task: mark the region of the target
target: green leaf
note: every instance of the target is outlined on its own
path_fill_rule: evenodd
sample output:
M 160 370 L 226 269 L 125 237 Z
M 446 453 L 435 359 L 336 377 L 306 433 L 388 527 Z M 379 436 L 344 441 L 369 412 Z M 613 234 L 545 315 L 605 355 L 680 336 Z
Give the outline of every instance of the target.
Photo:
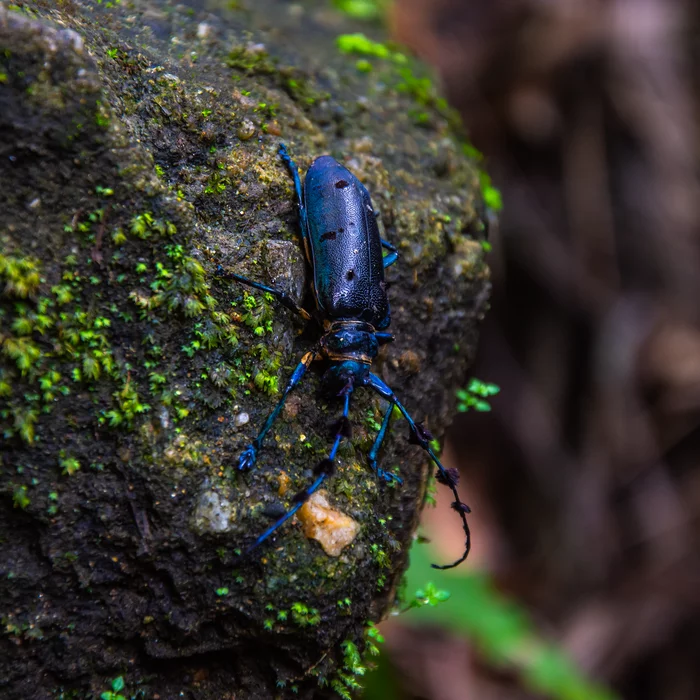
M 586 678 L 554 643 L 541 636 L 523 608 L 498 592 L 494 583 L 488 575 L 479 572 L 459 571 L 444 572 L 430 568 L 432 555 L 425 545 L 415 544 L 411 550 L 411 564 L 406 576 L 408 590 L 418 590 L 416 601 L 412 602 L 406 620 L 416 624 L 439 625 L 468 637 L 496 668 L 514 671 L 519 674 L 525 686 L 538 693 L 556 700 L 615 700 L 616 696 L 607 689 Z M 441 589 L 449 589 L 452 593 L 450 602 L 435 606 Z

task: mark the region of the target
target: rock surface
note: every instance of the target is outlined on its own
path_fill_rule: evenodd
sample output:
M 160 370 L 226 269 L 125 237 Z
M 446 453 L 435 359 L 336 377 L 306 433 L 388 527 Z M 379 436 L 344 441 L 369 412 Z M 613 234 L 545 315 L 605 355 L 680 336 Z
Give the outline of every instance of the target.
M 340 158 L 364 181 L 401 258 L 388 272 L 396 342 L 382 353 L 374 369 L 439 437 L 475 348 L 477 323 L 488 295 L 488 272 L 479 240 L 484 230 L 478 168 L 462 156 L 443 110 L 423 84 L 390 61 L 377 60 L 372 73 L 361 72 L 334 44 L 338 33 L 357 30 L 321 1 L 298 4 L 266 0 L 217 16 L 166 3 L 31 2 L 17 12 L 0 7 L 0 419 L 4 437 L 0 478 L 0 696 L 10 699 L 99 697 L 115 677 L 124 676 L 126 697 L 256 698 L 317 696 L 346 685 L 348 641 L 362 650 L 366 621 L 380 619 L 394 599 L 421 506 L 427 473 L 422 453 L 406 441 L 406 426 L 398 419 L 382 455 L 382 466 L 402 474 L 402 488 L 378 485 L 364 459 L 386 405 L 368 392 L 357 392 L 352 410 L 354 434 L 339 451 L 338 474 L 328 482 L 328 502 L 361 527 L 339 557 L 330 557 L 293 522 L 246 560 L 237 554 L 285 510 L 330 447 L 328 427 L 341 410 L 336 400 L 319 394 L 319 375 L 312 371 L 274 429 L 255 471 L 242 475 L 234 470 L 239 451 L 254 436 L 313 334 L 269 300 L 216 278 L 217 264 L 302 295 L 304 270 L 291 182 L 275 151 L 282 137 L 303 169 L 322 152 Z

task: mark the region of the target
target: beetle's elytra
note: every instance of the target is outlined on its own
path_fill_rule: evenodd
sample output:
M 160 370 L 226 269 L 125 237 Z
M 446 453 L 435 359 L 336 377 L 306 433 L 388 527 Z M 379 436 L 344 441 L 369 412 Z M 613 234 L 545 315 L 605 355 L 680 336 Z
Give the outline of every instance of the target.
M 322 328 L 321 338 L 301 359 L 285 387 L 281 398 L 256 437 L 239 458 L 238 469 L 247 470 L 254 466 L 265 437 L 279 415 L 289 394 L 300 381 L 313 361 L 323 361 L 327 366 L 322 382 L 327 389 L 343 399 L 344 405 L 329 456 L 316 466 L 314 482 L 295 496 L 293 507 L 257 538 L 247 551 L 252 550 L 263 542 L 296 513 L 303 504 L 333 473 L 336 454 L 341 441 L 350 435 L 349 411 L 352 393 L 359 387 L 369 387 L 389 402 L 382 424 L 368 456 L 369 465 L 378 477 L 387 482 L 403 483 L 397 475 L 382 470 L 377 463 L 377 456 L 387 431 L 392 410 L 395 405 L 410 425 L 410 440 L 425 450 L 437 468 L 436 479 L 451 489 L 455 499 L 451 506 L 460 514 L 466 538 L 464 554 L 453 563 L 435 568 L 444 569 L 455 567 L 467 558 L 470 548 L 470 534 L 466 516 L 470 508 L 460 500 L 456 489 L 458 474 L 456 469 L 445 469 L 430 446 L 431 434 L 413 420 L 391 389 L 370 370 L 380 345 L 392 341 L 394 336 L 384 331 L 390 324 L 390 308 L 386 290 L 384 270 L 398 260 L 397 248 L 382 239 L 368 191 L 352 173 L 330 156 L 321 156 L 314 161 L 308 170 L 302 187 L 297 167 L 282 143 L 278 152 L 293 176 L 300 218 L 301 235 L 306 258 L 312 272 L 312 288 L 315 307 L 312 313 L 300 307 L 284 292 L 220 269 L 221 276 L 272 294 L 282 304 L 308 321 L 314 319 Z

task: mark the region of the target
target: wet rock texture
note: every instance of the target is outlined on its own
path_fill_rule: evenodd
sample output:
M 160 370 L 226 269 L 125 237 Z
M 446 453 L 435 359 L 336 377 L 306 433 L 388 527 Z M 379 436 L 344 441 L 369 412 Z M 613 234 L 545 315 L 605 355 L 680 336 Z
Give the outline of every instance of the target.
M 329 152 L 352 168 L 371 190 L 388 238 L 399 246 L 401 259 L 388 273 L 396 343 L 384 350 L 374 369 L 438 437 L 453 408 L 453 389 L 463 382 L 488 292 L 488 273 L 479 239 L 484 236 L 478 169 L 463 156 L 446 119 L 414 91 L 400 88 L 395 66 L 386 62 L 367 75 L 334 45 L 338 33 L 357 30 L 321 3 L 265 2 L 218 17 L 168 4 L 31 3 L 11 12 L 0 6 L 0 423 L 4 435 L 0 476 L 0 694 L 4 698 L 96 697 L 123 675 L 126 697 L 257 698 L 322 696 L 341 680 L 348 640 L 362 652 L 365 624 L 385 614 L 395 596 L 421 506 L 426 474 L 423 455 L 406 441 L 406 427 L 397 419 L 381 461 L 405 480 L 400 489 L 379 485 L 364 462 L 385 405 L 367 392 L 358 392 L 352 409 L 353 437 L 340 449 L 337 474 L 328 484 L 326 504 L 358 527 L 338 556 L 331 556 L 294 521 L 247 560 L 237 554 L 289 506 L 329 447 L 329 426 L 341 410 L 336 398 L 319 393 L 319 376 L 313 370 L 276 425 L 254 472 L 235 472 L 236 457 L 258 429 L 313 334 L 262 294 L 251 294 L 216 277 L 218 264 L 283 288 L 303 300 L 305 271 L 290 180 L 275 151 L 282 138 L 304 169 L 316 155 Z

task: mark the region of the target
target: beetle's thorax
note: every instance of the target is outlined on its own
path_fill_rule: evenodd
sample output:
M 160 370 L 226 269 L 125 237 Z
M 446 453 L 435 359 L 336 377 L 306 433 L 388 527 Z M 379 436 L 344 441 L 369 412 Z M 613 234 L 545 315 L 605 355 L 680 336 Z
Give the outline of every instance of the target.
M 321 351 L 325 358 L 333 362 L 350 361 L 364 363 L 370 366 L 378 352 L 378 343 L 375 337 L 375 329 L 369 324 L 357 321 L 337 321 L 332 323 L 320 341 Z

